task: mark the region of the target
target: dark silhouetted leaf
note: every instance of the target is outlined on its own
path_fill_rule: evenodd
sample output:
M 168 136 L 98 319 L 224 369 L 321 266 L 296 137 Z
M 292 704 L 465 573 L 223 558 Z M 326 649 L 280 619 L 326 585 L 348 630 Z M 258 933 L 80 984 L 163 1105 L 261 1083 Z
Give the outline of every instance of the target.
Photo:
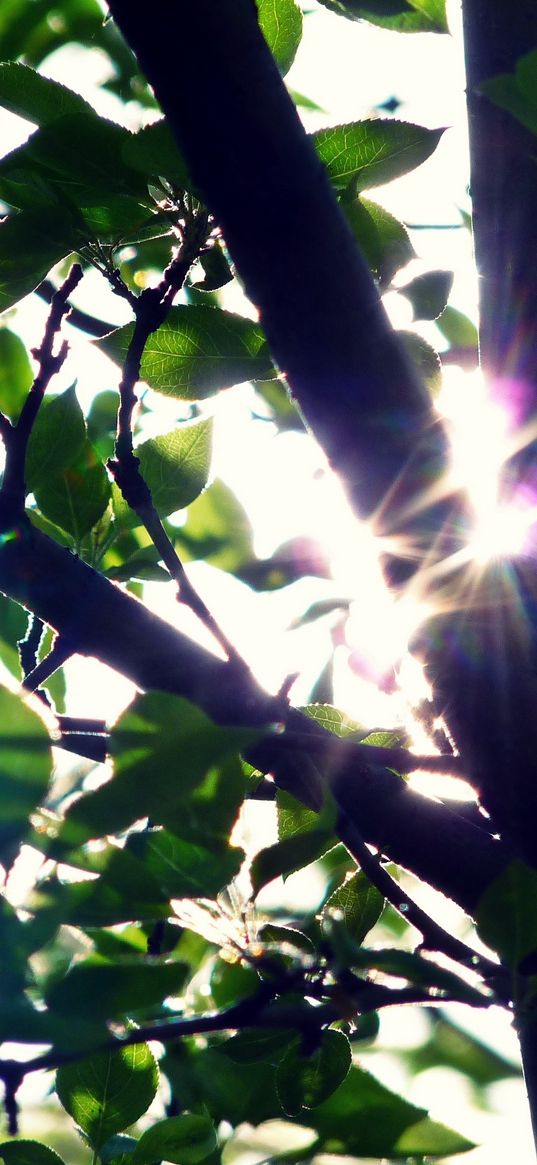
M 419 275 L 398 290 L 411 302 L 415 319 L 423 319 L 430 320 L 437 319 L 445 309 L 451 290 L 453 282 L 453 271 L 433 270 Z
M 196 1165 L 210 1155 L 217 1147 L 216 1131 L 212 1122 L 205 1116 L 189 1114 L 166 1119 L 155 1124 L 143 1133 L 132 1157 L 133 1165 L 158 1165 L 163 1161 L 185 1165 Z
M 27 1140 L 12 1141 L 0 1143 L 0 1161 L 7 1165 L 64 1165 L 63 1159 L 53 1150 L 35 1141 Z
M 29 209 L 17 214 L 12 214 L 0 222 L 0 313 L 12 306 L 37 287 L 55 264 L 71 252 L 77 241 L 73 226 L 65 209 L 42 207 L 38 209 Z
M 515 969 L 520 961 L 537 950 L 537 871 L 520 861 L 514 861 L 507 868 L 487 889 L 479 902 L 477 913 L 478 931 L 481 939 L 498 953 L 503 960 Z
M 352 1059 L 349 1041 L 343 1033 L 335 1030 L 327 1030 L 320 1033 L 318 1045 L 311 1055 L 304 1054 L 298 1042 L 288 1051 L 278 1065 L 276 1075 L 276 1088 L 283 1110 L 288 1116 L 297 1117 L 304 1108 L 313 1109 L 329 1097 L 339 1086 L 345 1078 L 351 1066 Z
M 77 1015 L 83 999 L 85 1017 L 91 1019 L 122 1017 L 161 1003 L 168 996 L 178 994 L 184 984 L 187 967 L 182 963 L 145 963 L 135 959 L 115 964 L 90 959 L 73 967 L 64 978 L 56 981 L 47 992 L 47 1003 L 52 1010 L 63 1015 Z

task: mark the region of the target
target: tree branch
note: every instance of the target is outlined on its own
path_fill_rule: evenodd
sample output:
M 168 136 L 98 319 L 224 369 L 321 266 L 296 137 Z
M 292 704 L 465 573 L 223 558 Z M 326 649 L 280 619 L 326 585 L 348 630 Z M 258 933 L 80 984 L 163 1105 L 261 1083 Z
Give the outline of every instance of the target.
M 430 483 L 442 476 L 446 467 L 446 438 L 428 396 L 388 321 L 370 273 L 339 208 L 324 169 L 306 135 L 259 28 L 251 0 L 185 0 L 175 6 L 156 0 L 150 25 L 143 12 L 127 0 L 110 0 L 109 8 L 136 55 L 167 117 L 192 175 L 220 227 L 248 294 L 257 308 L 275 358 L 306 420 L 344 482 L 355 509 L 362 515 L 376 513 L 379 530 L 385 534 L 404 531 L 418 555 L 429 552 L 434 535 L 446 525 L 451 539 L 450 505 L 443 496 L 428 494 Z M 392 573 L 399 578 L 416 567 L 392 559 Z M 181 45 L 181 70 L 177 70 L 177 44 Z
M 379 765 L 371 766 L 344 748 L 345 742 L 325 733 L 294 709 L 286 711 L 280 699 L 266 695 L 249 674 L 214 656 L 149 611 L 143 605 L 24 520 L 9 524 L 0 538 L 0 588 L 55 629 L 80 653 L 94 656 L 131 679 L 139 688 L 167 690 L 201 705 L 216 722 L 264 727 L 283 721 L 300 734 L 311 732 L 325 739 L 325 755 L 316 759 L 316 772 L 325 771 L 342 808 L 357 825 L 365 839 L 472 912 L 482 891 L 505 867 L 511 857 L 510 850 L 444 807 L 409 790 L 401 779 Z M 298 797 L 312 792 L 304 775 L 308 752 L 285 745 L 285 732 L 267 737 L 255 763 L 273 773 Z

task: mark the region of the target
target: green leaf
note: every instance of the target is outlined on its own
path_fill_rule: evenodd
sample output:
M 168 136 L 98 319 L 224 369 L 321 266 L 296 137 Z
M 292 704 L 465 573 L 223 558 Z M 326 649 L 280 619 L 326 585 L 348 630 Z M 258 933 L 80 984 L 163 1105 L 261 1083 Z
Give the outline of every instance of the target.
M 154 505 L 162 517 L 187 506 L 199 496 L 207 484 L 211 463 L 213 422 L 210 418 L 177 428 L 171 433 L 148 440 L 134 449 L 143 477 L 150 489 Z
M 204 272 L 204 279 L 200 282 L 195 284 L 195 290 L 209 292 L 219 289 L 233 280 L 233 274 L 222 246 L 217 241 L 210 248 L 199 257 L 199 262 Z
M 223 1009 L 243 999 L 255 995 L 259 988 L 259 976 L 252 966 L 249 966 L 242 962 L 231 963 L 218 956 L 213 963 L 210 979 L 210 987 L 212 999 L 215 1007 Z M 212 941 L 216 943 L 216 934 Z
M 212 1121 L 203 1116 L 188 1114 L 162 1120 L 144 1132 L 132 1157 L 133 1165 L 158 1165 L 163 1160 L 181 1165 L 195 1165 L 213 1153 L 217 1146 L 216 1132 Z
M 106 872 L 104 877 L 66 885 L 51 878 L 40 885 L 37 900 L 33 904 L 44 914 L 49 913 L 58 922 L 80 927 L 110 926 L 135 920 L 151 922 L 169 917 L 170 905 L 165 896 L 155 893 L 145 871 L 145 887 L 141 890 L 135 883 L 131 889 L 116 885 L 113 877 Z M 133 873 L 131 860 L 129 872 Z M 139 873 L 139 868 L 135 867 L 134 873 Z M 126 865 L 127 858 L 121 864 Z
M 18 647 L 19 640 L 23 639 L 26 633 L 28 624 L 28 613 L 18 604 L 0 593 L 0 660 L 17 680 L 21 680 L 21 668 Z
M 127 1135 L 119 1134 L 112 1137 L 101 1147 L 99 1156 L 101 1165 L 128 1165 L 132 1160 L 132 1155 L 138 1143 L 136 1139 Z
M 433 1120 L 427 1116 L 408 1127 L 399 1138 L 395 1146 L 396 1153 L 406 1158 L 407 1154 L 418 1157 L 422 1155 L 440 1157 L 449 1156 L 475 1148 L 475 1144 L 445 1125 Z
M 354 235 L 362 250 L 367 262 L 382 288 L 389 286 L 395 273 L 415 256 L 415 252 L 406 229 L 403 224 L 381 206 L 357 195 L 351 190 L 342 196 L 341 205 Z
M 444 129 L 430 129 L 404 121 L 384 121 L 379 118 L 371 121 L 357 121 L 318 130 L 312 136 L 313 143 L 321 160 L 327 168 L 329 177 L 338 190 L 344 190 L 352 182 L 354 191 L 366 190 L 373 186 L 381 186 L 419 166 L 435 151 Z
M 492 102 L 510 113 L 533 133 L 537 135 L 537 48 L 519 58 L 517 62 L 515 74 L 503 74 L 487 79 L 479 85 L 478 91 L 488 97 Z
M 25 347 L 19 336 L 6 327 L 0 327 L 0 410 L 12 420 L 17 420 L 21 409 L 33 381 L 34 376 L 31 364 Z
M 73 461 L 61 472 L 49 477 L 43 485 L 34 491 L 37 504 L 44 515 L 71 535 L 77 544 L 99 521 L 107 507 L 110 497 L 110 482 L 103 464 L 98 459 L 89 441 L 85 441 L 84 445 L 77 458 Z
M 302 35 L 302 13 L 295 0 L 257 0 L 257 9 L 259 25 L 282 74 L 285 75 L 293 63 Z
M 430 1013 L 431 1032 L 427 1041 L 403 1053 L 405 1061 L 409 1064 L 412 1074 L 436 1067 L 446 1066 L 463 1074 L 480 1089 L 501 1080 L 520 1077 L 521 1069 L 519 1065 L 501 1055 L 493 1049 L 456 1025 L 445 1015 L 435 1011 Z
M 4 1162 L 4 1165 L 64 1165 L 63 1159 L 54 1151 L 42 1144 L 32 1140 L 18 1140 L 0 1143 L 0 1162 Z
M 153 830 L 145 834 L 139 834 L 132 838 L 131 851 L 143 858 L 144 868 L 152 875 L 162 892 L 167 898 L 194 897 L 215 897 L 238 873 L 244 857 L 242 849 L 225 845 L 211 847 L 193 843 L 166 830 Z
M 28 817 L 37 807 L 46 794 L 50 778 L 52 763 L 49 735 L 43 722 L 33 709 L 26 705 L 22 698 L 4 688 L 0 689 L 0 863 L 9 862 L 17 845 L 23 840 L 29 829 Z
M 444 33 L 448 31 L 445 7 L 445 0 L 319 0 L 323 5 L 338 14 L 353 20 L 365 20 L 382 28 L 405 33 L 430 32 Z
M 276 1031 L 264 1029 L 252 1029 L 248 1031 L 244 1030 L 226 1041 L 226 1055 L 236 1064 L 248 1064 L 262 1062 L 276 1064 L 282 1059 L 290 1044 L 296 1040 L 296 1034 L 287 1030 Z
M 341 886 L 337 888 L 327 901 L 323 913 L 337 911 L 342 914 L 346 928 L 358 944 L 361 944 L 366 936 L 381 916 L 384 905 L 384 899 L 380 893 L 370 882 L 362 870 L 347 878 Z
M 353 1064 L 343 1082 L 329 1098 L 313 1110 L 304 1110 L 300 1113 L 299 1123 L 317 1130 L 318 1138 L 315 1152 L 327 1152 L 359 1157 L 393 1158 L 431 1154 L 435 1156 L 465 1151 L 474 1147 L 467 1139 L 428 1118 L 426 1111 L 409 1103 L 386 1088 L 366 1071 Z
M 339 1086 L 346 1077 L 352 1062 L 350 1045 L 346 1036 L 341 1032 L 329 1029 L 320 1034 L 318 1046 L 309 1056 L 301 1051 L 299 1043 L 292 1047 L 285 1055 L 278 1065 L 276 1073 L 276 1088 L 279 1099 L 286 1116 L 297 1117 L 303 1109 L 313 1109 L 329 1097 Z
M 264 886 L 279 876 L 286 876 L 309 864 L 324 853 L 333 843 L 332 831 L 318 829 L 284 839 L 262 850 L 254 857 L 251 868 L 251 878 L 254 895 L 257 895 Z
M 435 320 L 445 309 L 451 290 L 453 282 L 453 272 L 441 270 L 432 270 L 419 275 L 403 286 L 398 289 L 410 302 L 416 319 Z
M 477 914 L 478 932 L 482 941 L 497 952 L 502 960 L 515 969 L 523 958 L 537 950 L 537 871 L 517 859 L 510 864 L 504 872 L 488 886 L 478 905 Z
M 124 142 L 122 148 L 122 158 L 129 167 L 153 179 L 164 178 L 181 189 L 192 190 L 192 185 L 187 166 L 177 146 L 173 134 L 164 118 L 141 129 L 135 134 L 131 134 Z
M 135 170 L 122 163 L 122 152 L 131 135 L 128 130 L 99 116 L 92 110 L 88 112 L 69 114 L 56 119 L 36 131 L 25 144 L 7 156 L 0 166 L 0 173 L 4 173 L 15 164 L 36 167 L 55 184 L 59 183 L 76 205 L 82 206 L 90 190 L 93 196 L 98 192 L 106 199 L 110 194 L 124 193 L 147 199 L 146 184 Z
M 329 704 L 310 704 L 303 706 L 300 710 L 326 730 L 341 738 L 352 739 L 363 741 L 367 735 L 362 725 L 352 719 L 344 712 Z
M 444 310 L 435 322 L 441 333 L 451 346 L 475 351 L 477 363 L 478 334 L 476 326 L 471 319 L 463 313 L 449 305 Z
M 416 366 L 419 373 L 433 396 L 437 395 L 442 385 L 442 373 L 441 364 L 438 354 L 430 344 L 420 335 L 414 332 L 406 330 L 398 330 L 398 334 L 409 356 Z
M 80 95 L 56 81 L 46 77 L 24 64 L 12 61 L 5 61 L 0 64 L 0 105 L 11 112 L 36 124 L 41 126 L 67 114 L 80 113 L 94 115 L 92 108 Z
M 111 734 L 110 746 L 114 761 L 114 777 L 95 791 L 80 799 L 67 814 L 65 834 L 77 844 L 84 840 L 124 829 L 138 819 L 148 816 L 156 823 L 167 825 L 174 830 L 193 791 L 202 784 L 209 770 L 255 740 L 257 735 L 253 730 L 217 726 L 198 708 L 182 698 L 166 693 L 140 695 L 120 718 Z
M 275 1090 L 273 1065 L 265 1063 L 251 1063 L 243 1065 L 235 1063 L 226 1055 L 227 1040 L 216 1049 L 207 1049 L 197 1056 L 191 1070 L 200 1101 L 206 1104 L 216 1124 L 225 1119 L 234 1127 L 244 1122 L 257 1126 L 265 1120 L 281 1116 L 281 1109 Z
M 37 287 L 56 263 L 70 253 L 76 245 L 76 236 L 69 216 L 64 209 L 52 207 L 42 207 L 38 209 L 30 209 L 8 216 L 0 222 L 0 313 L 12 306 Z
M 41 405 L 30 435 L 26 457 L 25 470 L 26 485 L 29 492 L 34 492 L 73 463 L 82 452 L 86 438 L 86 430 L 84 418 L 76 394 L 76 387 L 73 385 L 61 394 L 56 396 L 45 397 Z
M 84 1017 L 90 1019 L 108 1019 L 126 1016 L 162 1003 L 167 996 L 177 995 L 184 985 L 187 968 L 184 963 L 145 963 L 138 959 L 124 959 L 118 964 L 103 962 L 93 958 L 77 964 L 60 980 L 56 980 L 46 993 L 48 1006 L 59 1014 L 76 1016 L 80 1010 L 80 1001 L 84 999 Z
M 182 559 L 188 561 L 193 559 L 206 561 L 215 566 L 234 573 L 253 557 L 253 536 L 251 524 L 245 511 L 229 487 L 217 478 L 189 509 L 187 521 L 176 533 L 176 542 L 180 547 Z
M 98 1149 L 112 1136 L 128 1127 L 144 1114 L 155 1096 L 158 1083 L 158 1065 L 146 1044 L 139 1044 L 108 1053 L 101 1053 L 73 1064 L 63 1066 L 57 1071 L 56 1088 L 61 1103 L 89 1139 L 92 1148 Z
M 242 317 L 218 308 L 180 305 L 171 310 L 165 323 L 149 337 L 142 359 L 140 377 L 152 388 L 165 395 L 187 400 L 205 399 L 220 390 L 245 381 L 269 378 L 274 372 L 264 334 L 258 325 Z M 112 359 L 121 366 L 124 362 L 133 333 L 133 323 L 113 331 L 96 344 Z
M 34 493 L 38 505 L 45 518 L 71 535 L 77 544 L 96 525 L 106 509 L 110 496 L 110 483 L 104 466 L 99 460 L 86 436 L 86 425 L 76 394 L 75 385 L 60 395 L 45 399 L 40 408 L 29 439 L 25 469 L 27 490 Z

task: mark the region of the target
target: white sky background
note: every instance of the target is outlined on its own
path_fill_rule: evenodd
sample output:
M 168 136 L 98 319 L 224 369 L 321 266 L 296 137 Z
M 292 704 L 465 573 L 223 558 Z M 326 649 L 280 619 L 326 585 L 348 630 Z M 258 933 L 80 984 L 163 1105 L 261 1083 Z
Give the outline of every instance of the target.
M 468 209 L 464 82 L 460 37 L 402 36 L 341 19 L 317 7 L 305 22 L 304 39 L 287 80 L 290 87 L 313 98 L 326 112 L 303 116 L 309 128 L 367 117 L 376 105 L 395 95 L 402 103 L 395 116 L 433 127 L 450 126 L 434 155 L 421 169 L 371 195 L 403 220 L 421 223 L 457 223 L 459 206 Z M 220 439 L 215 456 L 215 468 L 236 491 L 254 522 L 257 552 L 264 555 L 295 534 L 308 533 L 328 542 L 339 576 L 328 594 L 353 589 L 359 599 L 354 625 L 365 638 L 364 651 L 379 639 L 379 628 L 394 624 L 393 603 L 380 589 L 378 572 L 366 530 L 356 538 L 336 485 L 318 478 L 318 450 L 294 433 L 276 437 L 272 425 L 250 425 L 250 389 L 230 391 L 219 423 Z M 304 682 L 297 687 L 297 699 L 305 698 L 319 655 L 330 651 L 329 628 L 291 634 L 285 629 L 309 599 L 319 597 L 320 588 L 303 580 L 287 595 L 255 595 L 227 576 L 215 582 L 211 569 L 199 563 L 191 575 L 227 631 L 253 665 L 261 681 L 274 689 L 285 675 L 303 668 Z M 484 1142 L 485 1147 L 463 1157 L 469 1165 L 492 1165 L 515 1157 L 518 1165 L 530 1165 L 535 1155 L 521 1083 L 496 1085 L 493 1093 L 502 1117 L 477 1112 L 460 1077 L 436 1068 L 412 1080 L 399 1076 L 393 1060 L 379 1055 L 369 1065 L 388 1085 L 430 1108 L 433 1116 Z M 476 317 L 476 282 L 471 263 L 471 242 L 467 230 L 414 232 L 413 243 L 421 259 L 411 265 L 403 280 L 433 265 L 456 270 L 451 304 Z M 113 718 L 128 699 L 132 688 L 113 672 L 105 679 L 101 666 L 85 660 L 76 673 L 69 712 Z M 87 360 L 87 340 L 69 328 L 72 358 L 54 389 L 67 386 L 78 375 L 80 402 L 87 404 L 95 392 L 117 385 L 117 372 L 103 357 Z M 79 55 L 61 53 L 47 61 L 44 71 L 83 93 L 106 115 L 119 119 L 121 107 L 112 99 L 95 97 L 94 81 Z M 369 722 L 390 723 L 399 710 L 359 679 L 340 685 L 337 701 L 357 718 Z M 117 323 L 129 317 L 98 276 L 86 279 L 79 304 Z M 386 1042 L 422 1038 L 421 1017 L 414 1010 L 382 1019 Z M 37 343 L 48 311 L 42 303 L 30 298 L 17 315 L 17 327 L 29 345 Z M 30 127 L 16 118 L 0 115 L 2 153 L 23 141 Z M 177 623 L 181 617 L 170 589 L 154 584 L 147 592 L 157 611 Z M 498 1046 L 515 1052 L 516 1044 L 506 1016 L 500 1013 L 494 1023 Z M 465 1013 L 458 1018 L 489 1039 L 491 1017 Z M 458 4 L 448 2 L 453 31 L 459 31 Z M 176 416 L 173 404 L 165 402 L 166 424 L 172 425 Z M 439 336 L 432 324 L 422 333 L 435 344 Z M 397 323 L 406 327 L 411 319 L 400 306 Z M 352 558 L 345 553 L 351 541 Z

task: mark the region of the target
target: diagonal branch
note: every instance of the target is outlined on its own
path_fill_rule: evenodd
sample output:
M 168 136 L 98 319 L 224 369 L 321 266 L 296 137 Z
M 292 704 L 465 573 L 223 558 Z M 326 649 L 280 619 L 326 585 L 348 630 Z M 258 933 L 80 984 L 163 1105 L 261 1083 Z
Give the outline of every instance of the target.
M 355 822 L 366 840 L 472 912 L 484 888 L 499 875 L 511 858 L 509 849 L 443 806 L 427 799 L 407 788 L 401 779 L 384 767 L 368 765 L 333 736 L 329 736 L 296 710 L 285 710 L 280 699 L 267 695 L 250 675 L 213 655 L 146 609 L 141 603 L 89 567 L 83 561 L 24 521 L 6 524 L 0 540 L 0 586 L 3 592 L 29 609 L 58 632 L 77 652 L 94 656 L 131 679 L 139 688 L 167 690 L 201 705 L 217 722 L 269 727 L 276 722 L 302 734 L 312 732 L 325 740 L 326 755 L 319 758 L 319 768 L 326 773 L 341 807 L 351 823 Z M 299 798 L 303 789 L 307 752 L 286 745 L 284 733 L 268 735 L 257 748 L 256 764 L 273 773 Z
M 387 318 L 370 273 L 339 208 L 324 169 L 306 135 L 259 28 L 252 0 L 185 0 L 174 6 L 156 0 L 149 23 L 143 9 L 125 0 L 110 0 L 109 8 L 136 55 L 166 115 L 195 182 L 220 227 L 248 294 L 257 307 L 275 359 L 306 419 L 344 483 L 357 513 L 376 514 L 380 532 L 396 534 L 402 530 L 418 551 L 426 551 L 451 514 L 451 505 L 435 492 L 424 503 L 422 494 L 445 472 L 447 443 L 427 392 L 407 358 Z M 392 574 L 398 577 L 415 569 L 415 564 L 392 563 Z M 177 47 L 181 44 L 181 69 L 177 69 Z

